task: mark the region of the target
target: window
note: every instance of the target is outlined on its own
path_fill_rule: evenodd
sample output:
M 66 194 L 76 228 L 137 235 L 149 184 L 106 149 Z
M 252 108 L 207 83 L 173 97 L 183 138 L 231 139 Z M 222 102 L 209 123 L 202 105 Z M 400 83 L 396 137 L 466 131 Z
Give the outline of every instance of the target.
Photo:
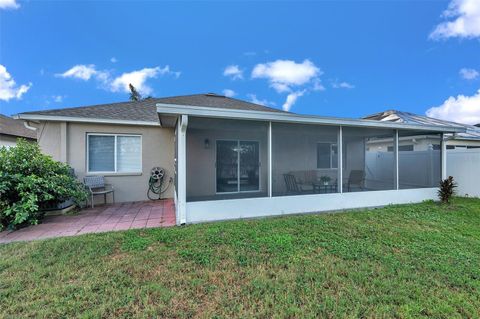
M 141 135 L 127 135 L 105 134 L 87 134 L 87 167 L 88 172 L 133 173 L 141 172 L 142 170 L 141 160 L 142 148 Z
M 338 168 L 338 149 L 337 144 L 329 143 L 317 143 L 317 169 L 329 169 Z

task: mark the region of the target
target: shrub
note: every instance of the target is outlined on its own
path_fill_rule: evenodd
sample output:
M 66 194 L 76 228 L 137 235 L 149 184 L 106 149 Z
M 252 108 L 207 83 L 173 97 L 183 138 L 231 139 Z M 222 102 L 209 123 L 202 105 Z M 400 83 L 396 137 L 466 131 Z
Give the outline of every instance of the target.
M 457 186 L 452 176 L 447 177 L 449 178 L 440 181 L 440 186 L 438 191 L 438 195 L 442 203 L 446 203 L 448 204 L 451 198 L 455 193 L 455 189 Z
M 54 160 L 49 156 L 42 154 L 37 144 L 19 139 L 16 147 L 8 148 L 0 147 L 0 230 L 5 228 L 14 229 L 31 224 L 37 224 L 43 216 L 41 210 L 45 207 L 57 204 L 72 198 L 78 204 L 85 200 L 86 196 L 83 186 L 71 173 L 71 168 L 65 164 Z

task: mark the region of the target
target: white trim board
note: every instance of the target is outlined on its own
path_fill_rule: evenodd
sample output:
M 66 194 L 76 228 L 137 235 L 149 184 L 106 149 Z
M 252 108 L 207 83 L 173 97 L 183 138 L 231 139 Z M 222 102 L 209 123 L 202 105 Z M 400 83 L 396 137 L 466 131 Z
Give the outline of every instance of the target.
M 16 119 L 39 121 L 51 121 L 70 122 L 93 123 L 114 124 L 129 125 L 152 126 L 161 126 L 159 122 L 142 121 L 132 120 L 109 119 L 93 118 L 72 117 L 62 116 L 35 115 L 33 114 L 22 114 L 21 113 L 12 117 Z
M 186 203 L 186 223 L 194 223 L 245 218 L 250 218 L 305 213 L 335 211 L 339 210 L 374 207 L 383 206 L 391 204 L 398 204 L 415 203 L 437 198 L 437 188 L 424 188 L 422 189 L 394 190 L 362 192 L 321 194 L 289 196 L 254 198 L 192 202 Z
M 348 126 L 378 128 L 383 128 L 412 130 L 436 132 L 464 133 L 466 130 L 462 127 L 444 126 L 409 124 L 377 121 L 373 120 L 356 119 L 329 117 L 325 117 L 309 115 L 305 115 L 283 112 L 271 112 L 248 110 L 229 109 L 197 106 L 190 106 L 170 104 L 156 103 L 158 114 L 178 115 L 181 114 L 201 117 L 216 118 L 222 118 L 244 120 L 248 120 L 297 123 L 304 124 L 343 125 Z

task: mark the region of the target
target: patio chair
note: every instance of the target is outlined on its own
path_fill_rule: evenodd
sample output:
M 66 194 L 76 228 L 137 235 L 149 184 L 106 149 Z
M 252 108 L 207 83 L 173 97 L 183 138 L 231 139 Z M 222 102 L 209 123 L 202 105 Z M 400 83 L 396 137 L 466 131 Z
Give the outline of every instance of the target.
M 291 174 L 283 174 L 286 186 L 286 190 L 287 194 L 297 194 L 308 193 L 308 190 L 303 189 L 300 183 L 297 182 L 295 175 Z
M 349 177 L 347 183 L 347 189 L 350 193 L 352 185 L 353 186 L 357 186 L 361 189 L 359 190 L 364 190 L 365 175 L 365 171 L 361 170 L 352 170 L 349 175 Z
M 107 205 L 107 200 L 106 196 L 110 193 L 112 194 L 112 203 L 114 203 L 114 187 L 110 184 L 106 184 L 105 181 L 104 176 L 88 176 L 84 177 L 84 184 L 86 188 L 90 195 L 91 207 L 94 208 L 94 195 L 104 195 L 104 201 Z

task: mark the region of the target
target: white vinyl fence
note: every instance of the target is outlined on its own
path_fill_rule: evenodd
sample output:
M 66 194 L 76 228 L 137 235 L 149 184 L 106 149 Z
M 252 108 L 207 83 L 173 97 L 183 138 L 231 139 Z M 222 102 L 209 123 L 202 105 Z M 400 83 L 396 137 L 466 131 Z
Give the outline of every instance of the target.
M 427 150 L 425 151 L 409 151 L 399 152 L 398 160 L 399 178 L 399 185 L 401 189 L 405 189 L 431 187 L 436 187 L 441 179 L 441 152 L 437 150 Z M 366 187 L 370 189 L 376 189 L 382 186 L 393 185 L 394 167 L 394 152 L 366 152 Z
M 454 177 L 458 185 L 457 193 L 462 196 L 480 197 L 480 149 L 462 149 L 460 150 L 447 150 L 447 175 Z

